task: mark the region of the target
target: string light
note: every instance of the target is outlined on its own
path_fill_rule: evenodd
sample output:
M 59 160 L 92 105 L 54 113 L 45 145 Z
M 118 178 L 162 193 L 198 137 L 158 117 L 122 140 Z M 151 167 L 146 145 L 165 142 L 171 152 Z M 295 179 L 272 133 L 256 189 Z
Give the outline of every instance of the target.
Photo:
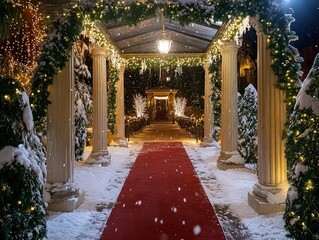
M 9 188 L 10 187 L 6 184 L 3 184 L 2 189 L 2 191 L 7 191 Z
M 178 67 L 183 67 L 181 66 L 190 67 L 196 67 L 203 66 L 204 61 L 203 58 L 199 57 L 189 57 L 179 58 L 175 57 L 155 58 L 139 58 L 131 57 L 133 58 L 126 59 L 127 67 L 129 69 L 140 69 L 143 61 L 146 64 L 148 68 L 159 68 L 160 66 L 163 68 L 175 69 Z
M 29 88 L 32 72 L 36 65 L 35 59 L 39 52 L 39 46 L 43 39 L 45 32 L 42 22 L 44 17 L 39 10 L 39 4 L 35 4 L 30 0 L 17 0 L 12 3 L 13 7 L 20 8 L 22 11 L 17 21 L 12 21 L 9 27 L 11 30 L 11 34 L 6 41 L 1 45 L 1 49 L 6 55 L 7 62 L 2 64 L 2 71 L 15 78 L 20 81 L 25 88 Z
M 306 185 L 305 189 L 308 191 L 315 189 L 314 188 L 312 180 L 309 179 L 306 183 Z

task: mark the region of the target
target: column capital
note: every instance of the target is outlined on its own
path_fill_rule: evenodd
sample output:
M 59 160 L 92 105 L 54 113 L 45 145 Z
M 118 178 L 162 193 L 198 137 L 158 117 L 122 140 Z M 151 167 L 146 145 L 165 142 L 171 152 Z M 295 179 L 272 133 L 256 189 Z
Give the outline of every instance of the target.
M 102 47 L 98 45 L 94 45 L 91 51 L 92 56 L 101 56 L 108 57 L 109 55 L 109 54 L 106 48 Z
M 236 43 L 237 42 L 232 40 L 230 41 L 222 41 L 220 47 L 222 56 L 223 55 L 229 53 L 236 53 L 237 55 L 238 51 L 239 47 L 241 47 Z
M 250 21 L 251 26 L 255 29 L 257 34 L 259 34 L 263 32 L 261 24 L 259 20 L 259 16 L 258 15 L 255 17 L 250 17 L 249 21 Z

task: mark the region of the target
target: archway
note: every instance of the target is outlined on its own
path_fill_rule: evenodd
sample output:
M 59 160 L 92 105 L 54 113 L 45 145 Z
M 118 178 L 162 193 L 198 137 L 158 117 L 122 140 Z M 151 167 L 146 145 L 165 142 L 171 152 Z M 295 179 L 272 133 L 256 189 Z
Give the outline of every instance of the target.
M 77 3 L 72 6 L 69 12 L 65 13 L 65 17 L 56 21 L 56 27 L 53 33 L 44 44 L 43 51 L 39 58 L 39 64 L 33 80 L 33 104 L 35 111 L 37 120 L 45 116 L 46 110 L 48 103 L 47 99 L 49 95 L 49 91 L 43 91 L 52 83 L 54 75 L 63 68 L 64 64 L 68 58 L 68 54 L 75 39 L 82 29 L 82 24 L 85 18 L 90 17 L 94 20 L 105 16 L 107 21 L 114 20 L 115 22 L 121 20 L 132 24 L 144 19 L 155 14 L 157 7 L 162 8 L 167 18 L 178 21 L 184 25 L 192 21 L 203 23 L 210 22 L 211 18 L 224 21 L 223 30 L 223 34 L 218 36 L 225 42 L 231 40 L 241 31 L 242 16 L 250 16 L 254 17 L 258 16 L 261 32 L 265 32 L 270 37 L 264 38 L 265 42 L 262 51 L 269 45 L 269 50 L 274 62 L 280 64 L 272 66 L 274 71 L 278 78 L 278 84 L 281 88 L 286 90 L 288 107 L 291 107 L 295 90 L 292 86 L 296 75 L 296 66 L 293 60 L 293 55 L 286 50 L 287 44 L 286 21 L 283 14 L 272 1 L 266 1 L 261 3 L 249 2 L 241 2 L 220 4 L 219 2 L 185 2 L 181 4 L 178 2 L 172 2 L 155 4 L 151 1 L 139 1 L 136 3 L 125 3 L 116 1 L 111 3 L 107 2 L 98 2 L 94 4 Z M 207 86 L 209 86 L 210 74 L 212 75 L 214 86 L 218 78 L 218 61 L 220 61 L 220 54 L 217 40 L 212 42 L 206 52 L 206 64 Z M 103 40 L 99 41 L 100 47 L 96 47 L 93 52 L 97 68 L 93 71 L 95 76 L 101 79 L 105 78 L 105 73 L 103 65 L 108 54 L 103 47 L 112 48 L 110 43 Z M 71 177 L 72 180 L 72 163 L 61 182 L 68 182 Z M 100 139 L 101 147 L 101 152 L 107 150 L 103 134 Z M 105 109 L 102 103 L 105 96 L 105 92 L 101 92 L 103 96 L 96 106 Z M 210 109 L 210 100 L 205 103 L 206 109 Z M 70 113 L 66 113 L 66 121 L 70 120 Z M 269 69 L 272 61 L 267 61 L 267 66 Z M 63 86 L 62 88 L 72 89 L 72 86 Z M 234 16 L 230 22 L 228 15 Z M 105 133 L 106 130 L 101 128 L 99 131 Z M 58 119 L 51 118 L 53 123 Z M 70 163 L 69 158 L 63 161 Z M 100 85 L 100 89 L 104 89 L 104 85 Z M 207 116 L 207 120 L 211 120 L 211 116 Z M 275 181 L 274 185 L 279 185 L 278 181 Z M 208 70 L 210 64 L 211 70 L 209 74 Z M 51 177 L 50 181 L 57 181 Z M 97 85 L 103 82 L 98 80 Z M 270 12 L 264 12 L 266 8 Z M 206 130 L 209 131 L 210 127 L 209 125 Z M 70 137 L 66 136 L 68 142 Z M 231 79 L 230 74 L 227 78 Z M 56 169 L 57 173 L 61 170 Z M 271 16 L 275 16 L 274 20 Z M 96 95 L 100 94 L 96 91 Z M 210 94 L 208 92 L 207 99 Z

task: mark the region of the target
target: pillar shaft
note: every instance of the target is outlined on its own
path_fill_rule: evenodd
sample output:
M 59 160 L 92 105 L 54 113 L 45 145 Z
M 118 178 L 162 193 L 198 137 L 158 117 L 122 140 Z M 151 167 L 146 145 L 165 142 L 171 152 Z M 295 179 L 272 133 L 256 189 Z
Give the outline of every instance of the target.
M 284 202 L 286 197 L 287 187 L 287 165 L 284 153 L 285 149 L 285 145 L 283 137 L 284 126 L 286 117 L 286 110 L 284 101 L 285 97 L 284 92 L 276 87 L 276 76 L 271 66 L 272 62 L 270 51 L 267 46 L 267 36 L 262 32 L 258 22 L 255 22 L 254 26 L 257 32 L 257 39 L 258 43 L 257 50 L 257 67 L 258 89 L 258 180 L 253 189 L 253 193 L 249 194 L 248 203 L 259 213 L 266 214 L 284 210 Z
M 116 85 L 117 92 L 116 95 L 116 137 L 119 142 L 119 145 L 125 147 L 123 146 L 127 147 L 127 142 L 125 138 L 125 114 L 124 105 L 125 107 L 124 100 L 124 75 L 125 69 L 123 65 L 120 69 L 119 74 L 119 78 Z
M 269 50 L 267 47 L 267 42 L 265 34 L 260 31 L 257 36 L 258 42 L 258 66 L 260 66 L 257 73 L 259 94 L 258 101 L 258 146 L 264 146 L 258 148 L 258 168 L 259 170 L 258 179 L 261 184 L 275 186 L 287 180 L 287 169 L 285 155 L 284 156 L 285 147 L 283 135 L 286 113 L 284 98 L 284 92 L 276 87 L 276 77 L 271 67 L 272 61 Z
M 89 162 L 98 163 L 108 163 L 110 159 L 110 156 L 107 149 L 107 66 L 106 59 L 107 55 L 106 50 L 100 47 L 96 46 L 92 49 L 93 67 L 93 147 L 92 152 L 88 160 Z
M 213 123 L 212 104 L 211 98 L 212 92 L 211 80 L 212 76 L 209 70 L 209 64 L 205 63 L 204 67 L 205 73 L 205 84 L 204 103 L 204 137 L 203 141 L 202 146 L 211 146 L 213 141 L 212 135 L 213 133 Z
M 53 211 L 73 211 L 84 201 L 84 195 L 73 181 L 74 166 L 75 162 L 74 141 L 74 91 L 73 93 L 74 82 L 73 51 L 71 56 L 64 69 L 53 77 L 53 83 L 49 88 L 50 95 L 49 99 L 51 103 L 48 107 L 48 123 L 47 130 L 48 134 L 47 149 L 47 163 L 48 175 L 46 189 L 48 193 L 46 196 L 48 204 L 48 210 Z
M 222 74 L 221 113 L 221 151 L 228 152 L 233 152 L 238 150 L 238 144 L 237 140 L 238 134 L 238 120 L 237 87 L 237 61 L 238 45 L 233 41 L 228 42 L 224 42 L 224 43 L 221 49 L 222 59 Z
M 238 99 L 237 82 L 238 84 L 237 73 L 237 55 L 239 46 L 237 45 L 235 41 L 225 41 L 221 47 L 222 60 L 222 64 L 221 109 L 221 152 L 217 164 L 220 169 L 239 168 L 244 166 L 244 159 L 240 155 L 238 151 L 238 102 L 237 104 Z
M 53 83 L 49 88 L 50 95 L 49 99 L 51 102 L 48 107 L 48 124 L 47 129 L 48 133 L 47 150 L 47 159 L 48 177 L 47 179 L 48 183 L 65 183 L 73 180 L 73 173 L 75 160 L 74 147 L 74 94 L 73 90 L 74 86 L 73 57 L 70 57 L 69 61 L 67 62 L 66 67 L 53 78 Z

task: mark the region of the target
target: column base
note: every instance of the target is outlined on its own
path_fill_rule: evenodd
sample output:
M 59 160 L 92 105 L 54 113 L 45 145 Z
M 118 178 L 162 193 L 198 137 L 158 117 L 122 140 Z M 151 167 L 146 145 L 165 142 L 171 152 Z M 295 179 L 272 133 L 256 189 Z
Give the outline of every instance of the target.
M 113 146 L 126 147 L 127 149 L 128 145 L 128 141 L 126 139 L 116 138 L 115 139 L 114 138 L 110 144 L 110 146 Z
M 204 148 L 206 147 L 210 147 L 217 146 L 216 142 L 211 138 L 204 138 L 200 145 L 202 145 L 200 146 Z
M 92 152 L 88 158 L 85 162 L 91 164 L 101 164 L 101 166 L 108 166 L 110 164 L 111 160 L 111 156 L 108 151 L 109 150 L 102 150 L 104 151 Z
M 71 212 L 78 208 L 83 202 L 85 198 L 85 196 L 84 192 L 80 191 L 78 187 L 72 183 L 68 182 L 64 184 L 60 183 L 56 183 L 51 185 L 47 184 L 46 188 L 48 207 L 47 209 L 50 211 L 65 212 Z
M 265 186 L 261 184 L 257 183 L 254 185 L 252 193 L 248 193 L 248 205 L 252 207 L 258 214 L 267 215 L 265 214 L 270 214 L 278 212 L 281 212 L 285 210 L 285 201 L 287 193 L 288 185 L 287 181 L 277 186 Z
M 217 165 L 220 170 L 224 170 L 238 168 L 243 168 L 245 163 L 244 159 L 241 156 L 238 151 L 228 152 L 221 151 L 220 155 L 217 161 Z

